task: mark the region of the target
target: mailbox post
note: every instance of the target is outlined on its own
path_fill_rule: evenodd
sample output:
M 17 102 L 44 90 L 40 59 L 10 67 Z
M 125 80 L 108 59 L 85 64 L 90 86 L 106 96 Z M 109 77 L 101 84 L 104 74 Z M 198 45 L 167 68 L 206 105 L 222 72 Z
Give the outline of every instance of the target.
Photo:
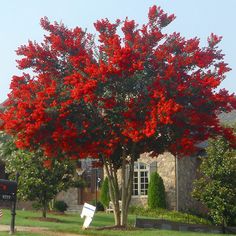
M 0 198 L 1 200 L 10 201 L 12 202 L 11 215 L 12 215 L 10 229 L 10 234 L 13 234 L 15 231 L 15 218 L 16 212 L 15 214 L 16 204 L 17 184 L 18 179 L 19 175 L 18 172 L 16 176 L 16 181 L 12 181 L 1 179 L 0 180 Z
M 16 208 L 16 203 L 17 197 L 15 192 L 15 198 L 13 202 L 12 203 L 11 216 L 12 214 L 11 223 L 10 230 L 10 234 L 13 234 L 15 231 L 15 224 Z M 19 173 L 17 171 L 16 176 L 16 184 L 18 184 Z

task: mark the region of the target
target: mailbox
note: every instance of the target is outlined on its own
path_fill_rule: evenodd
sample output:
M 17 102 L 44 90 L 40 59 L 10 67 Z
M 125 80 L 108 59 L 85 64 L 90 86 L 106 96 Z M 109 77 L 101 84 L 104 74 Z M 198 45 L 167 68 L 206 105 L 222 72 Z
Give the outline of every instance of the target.
M 0 179 L 0 200 L 3 200 L 14 201 L 16 196 L 17 188 L 17 182 L 13 181 L 6 180 L 2 179 Z

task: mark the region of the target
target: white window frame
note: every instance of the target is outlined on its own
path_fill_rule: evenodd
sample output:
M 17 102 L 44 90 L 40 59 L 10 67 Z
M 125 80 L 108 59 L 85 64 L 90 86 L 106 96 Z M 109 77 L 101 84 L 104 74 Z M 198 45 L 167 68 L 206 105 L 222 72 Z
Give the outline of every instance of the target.
M 148 164 L 141 162 L 135 162 L 134 175 L 133 183 L 132 196 L 136 197 L 139 196 L 147 196 L 148 187 L 150 175 L 150 169 Z M 146 176 L 143 178 L 147 178 L 147 181 L 144 183 L 148 186 L 146 188 L 142 189 L 141 188 L 141 173 L 146 173 Z M 135 183 L 135 173 L 137 173 L 137 175 L 138 183 Z M 135 185 L 136 184 L 138 188 L 134 189 Z M 138 189 L 138 194 L 135 194 L 135 190 L 136 192 Z M 144 167 L 146 168 L 141 168 L 142 165 L 146 166 Z M 143 193 L 144 190 L 147 193 Z

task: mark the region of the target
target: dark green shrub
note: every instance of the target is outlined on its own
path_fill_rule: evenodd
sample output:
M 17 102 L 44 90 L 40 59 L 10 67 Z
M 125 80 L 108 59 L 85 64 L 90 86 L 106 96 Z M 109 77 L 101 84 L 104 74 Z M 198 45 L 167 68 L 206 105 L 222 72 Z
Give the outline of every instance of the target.
M 93 199 L 90 203 L 91 205 L 96 206 L 96 211 L 104 211 L 104 207 L 102 203 L 100 202 L 102 201 L 97 201 L 97 204 L 96 203 L 95 199 L 94 201 Z
M 96 207 L 96 211 L 104 211 L 104 207 L 102 203 L 99 201 L 98 200 Z
M 164 184 L 162 179 L 159 175 L 159 174 L 155 172 L 151 174 L 148 190 L 148 207 L 152 209 L 161 208 L 166 208 L 165 189 Z
M 101 195 L 100 200 L 104 207 L 107 208 L 109 205 L 110 198 L 109 194 L 109 190 L 108 179 L 106 176 L 102 184 L 101 191 Z
M 42 208 L 42 204 L 41 204 L 37 202 L 33 202 L 32 205 L 33 210 L 36 210 L 37 211 L 41 209 Z
M 54 206 L 54 208 L 56 211 L 63 212 L 67 210 L 68 206 L 64 201 L 55 201 Z

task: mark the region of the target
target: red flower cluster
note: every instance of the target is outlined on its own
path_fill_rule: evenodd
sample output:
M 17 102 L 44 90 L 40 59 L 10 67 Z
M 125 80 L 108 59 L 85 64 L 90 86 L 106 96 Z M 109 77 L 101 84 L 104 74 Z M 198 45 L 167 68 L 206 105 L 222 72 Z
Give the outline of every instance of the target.
M 223 56 L 216 46 L 222 38 L 212 34 L 208 40 L 209 47 L 201 48 L 199 44 L 199 39 L 195 38 L 187 40 L 178 33 L 168 35 L 162 34 L 162 29 L 175 19 L 174 15 L 167 15 L 160 7 L 152 6 L 149 11 L 147 24 L 140 27 L 135 21 L 127 19 L 111 23 L 106 19 L 98 21 L 94 24 L 99 36 L 99 45 L 95 46 L 95 41 L 92 35 L 87 33 L 80 28 L 69 29 L 62 24 L 55 23 L 51 24 L 47 18 L 41 19 L 41 25 L 48 33 L 41 44 L 31 41 L 26 45 L 19 47 L 17 54 L 22 57 L 18 61 L 18 67 L 22 70 L 30 68 L 34 73 L 34 77 L 27 74 L 20 76 L 13 76 L 8 100 L 5 105 L 5 109 L 1 116 L 3 129 L 8 133 L 16 137 L 16 143 L 18 147 L 32 149 L 40 147 L 48 157 L 64 156 L 74 158 L 85 158 L 89 156 L 98 158 L 102 155 L 109 157 L 119 145 L 128 146 L 132 143 L 137 143 L 139 147 L 139 152 L 150 151 L 157 153 L 167 150 L 185 155 L 195 150 L 195 144 L 217 134 L 224 134 L 235 144 L 235 138 L 231 130 L 220 127 L 217 115 L 222 111 L 230 111 L 236 107 L 235 97 L 224 90 L 215 91 L 225 77 L 225 73 L 230 70 L 224 62 Z M 123 37 L 118 33 L 119 26 L 123 33 Z M 45 165 L 51 165 L 49 160 Z

